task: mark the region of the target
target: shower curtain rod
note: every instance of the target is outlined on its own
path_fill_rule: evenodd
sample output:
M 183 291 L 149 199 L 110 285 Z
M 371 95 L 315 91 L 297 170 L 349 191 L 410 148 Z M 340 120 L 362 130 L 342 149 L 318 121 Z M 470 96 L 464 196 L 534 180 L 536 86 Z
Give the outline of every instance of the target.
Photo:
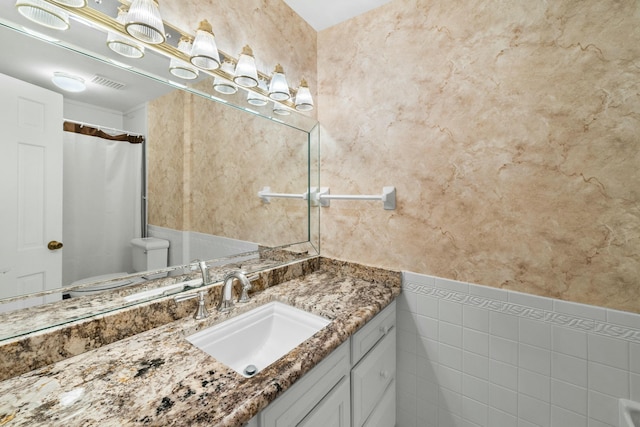
M 64 122 L 68 122 L 80 125 L 82 127 L 91 127 L 102 131 L 106 130 L 120 133 L 125 134 L 128 136 L 141 137 L 145 137 L 145 135 L 115 128 L 111 127 L 94 124 L 82 122 L 75 120 L 62 118 Z

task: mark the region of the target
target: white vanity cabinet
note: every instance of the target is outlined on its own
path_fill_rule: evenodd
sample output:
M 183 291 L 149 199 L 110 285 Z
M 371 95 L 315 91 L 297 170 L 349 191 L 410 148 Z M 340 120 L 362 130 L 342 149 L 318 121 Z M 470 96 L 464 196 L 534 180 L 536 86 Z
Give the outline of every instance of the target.
M 395 325 L 396 319 L 395 302 L 393 302 L 360 330 L 351 337 L 351 348 L 352 363 L 351 378 L 352 426 L 391 427 L 395 426 L 395 387 L 396 365 L 396 330 Z
M 341 393 L 340 384 L 349 383 L 350 358 L 348 340 L 339 347 L 293 385 L 284 393 L 268 406 L 257 416 L 260 427 L 289 427 L 302 425 L 311 426 L 322 425 L 326 427 L 333 424 L 323 424 L 321 420 L 328 420 L 336 416 L 333 412 L 337 409 L 341 411 L 343 415 L 336 426 L 348 426 L 350 417 L 349 393 Z
M 293 385 L 289 389 L 249 422 L 248 427 L 290 427 L 294 426 L 313 427 L 394 427 L 395 420 L 396 330 L 395 326 L 396 316 L 395 302 L 392 303 Z

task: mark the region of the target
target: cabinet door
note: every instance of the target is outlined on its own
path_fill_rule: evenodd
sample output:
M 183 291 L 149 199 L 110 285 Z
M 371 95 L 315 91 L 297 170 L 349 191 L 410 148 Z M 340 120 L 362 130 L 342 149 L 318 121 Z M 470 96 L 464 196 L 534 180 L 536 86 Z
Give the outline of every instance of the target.
M 262 411 L 259 415 L 261 427 L 291 427 L 299 424 L 334 388 L 343 378 L 349 375 L 349 342 L 348 340 L 294 384 L 284 393 Z
M 381 400 L 377 405 L 365 423 L 363 427 L 394 427 L 396 419 L 396 395 L 395 380 L 392 380 L 384 394 Z
M 341 381 L 298 425 L 300 427 L 348 427 L 350 423 L 350 383 L 349 378 L 345 376 Z
M 353 415 L 353 426 L 358 427 L 362 426 L 373 410 L 379 403 L 387 387 L 395 377 L 396 367 L 396 361 L 395 357 L 396 349 L 396 332 L 394 327 L 387 334 L 351 371 L 351 379 L 353 390 L 352 406 L 351 410 Z

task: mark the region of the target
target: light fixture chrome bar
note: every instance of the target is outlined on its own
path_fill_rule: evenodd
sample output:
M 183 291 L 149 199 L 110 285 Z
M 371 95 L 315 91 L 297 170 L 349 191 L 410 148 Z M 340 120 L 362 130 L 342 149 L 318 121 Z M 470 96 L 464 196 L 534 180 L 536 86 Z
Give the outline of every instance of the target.
M 384 186 L 381 195 L 334 195 L 330 194 L 330 189 L 327 187 L 322 187 L 316 196 L 316 197 L 321 207 L 326 207 L 330 206 L 330 199 L 339 200 L 369 200 L 382 201 L 384 210 L 396 210 L 396 189 L 392 186 Z

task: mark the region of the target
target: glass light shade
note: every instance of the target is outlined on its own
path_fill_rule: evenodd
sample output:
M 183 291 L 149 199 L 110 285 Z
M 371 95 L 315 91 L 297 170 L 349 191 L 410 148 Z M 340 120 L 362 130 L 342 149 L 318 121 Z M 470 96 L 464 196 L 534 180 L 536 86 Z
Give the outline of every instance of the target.
M 160 15 L 158 3 L 154 0 L 134 0 L 129 9 L 125 24 L 125 30 L 133 37 L 144 42 L 151 44 L 159 44 L 165 42 L 165 32 L 163 22 Z
M 264 106 L 268 103 L 268 99 L 264 96 L 258 93 L 253 92 L 249 90 L 247 97 L 247 102 L 252 105 L 257 106 Z M 259 79 L 258 87 L 267 93 L 267 89 L 268 90 L 266 81 L 263 79 Z
M 199 72 L 196 67 L 189 63 L 181 59 L 173 58 L 170 62 L 170 72 L 175 76 L 183 79 L 190 80 L 197 78 L 199 74 Z M 179 42 L 178 46 L 178 50 L 188 55 L 190 54 L 192 45 L 190 40 L 186 37 L 182 37 Z
M 284 116 L 292 114 L 291 113 L 291 111 L 287 108 L 282 105 L 278 104 L 279 103 L 274 102 L 273 113 Z
M 216 91 L 228 95 L 233 94 L 237 92 L 237 87 L 234 83 L 229 80 L 222 77 L 216 76 L 214 79 L 213 86 Z M 234 67 L 232 63 L 225 61 L 221 66 L 221 70 L 228 74 L 232 76 L 234 75 Z
M 250 47 L 246 45 L 239 57 L 235 70 L 234 82 L 243 87 L 254 87 L 258 85 L 258 76 L 253 53 Z
M 275 68 L 269 87 L 269 97 L 274 100 L 278 101 L 282 101 L 290 99 L 290 93 L 288 85 L 282 66 L 279 63 Z
M 56 6 L 41 0 L 18 0 L 15 6 L 20 14 L 31 21 L 48 28 L 59 30 L 67 30 L 70 26 L 68 13 L 64 10 Z
M 81 92 L 85 90 L 86 86 L 84 80 L 80 77 L 61 72 L 54 72 L 54 76 L 52 78 L 52 82 L 59 88 L 69 92 Z
M 114 32 L 109 31 L 107 37 L 107 46 L 113 51 L 123 56 L 130 58 L 140 58 L 144 56 L 144 46 L 138 44 Z M 128 11 L 123 7 L 119 7 L 118 12 L 117 21 L 123 24 L 125 24 Z
M 211 25 L 209 24 L 207 20 L 202 20 L 196 34 L 191 53 L 190 62 L 194 65 L 203 69 L 210 70 L 218 69 L 220 66 L 220 58 Z
M 56 3 L 70 7 L 77 8 L 81 8 L 86 6 L 88 1 L 84 0 L 52 0 Z
M 296 110 L 301 111 L 310 111 L 314 109 L 313 101 L 308 85 L 304 78 L 301 82 L 296 94 L 295 101 L 295 106 Z

